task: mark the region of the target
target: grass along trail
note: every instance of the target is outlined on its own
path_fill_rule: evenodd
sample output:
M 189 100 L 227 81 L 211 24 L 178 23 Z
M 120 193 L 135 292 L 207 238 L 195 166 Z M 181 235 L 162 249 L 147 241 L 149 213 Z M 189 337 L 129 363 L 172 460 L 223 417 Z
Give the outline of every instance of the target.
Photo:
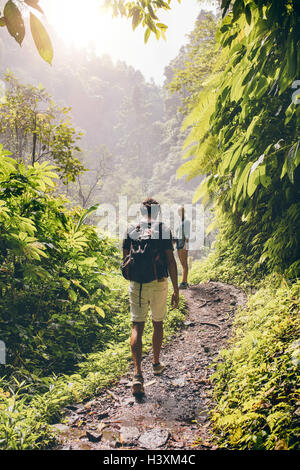
M 57 449 L 69 450 L 74 449 L 137 449 L 176 449 L 180 450 L 191 449 L 217 449 L 211 441 L 209 411 L 213 407 L 212 396 L 212 385 L 209 378 L 213 371 L 209 366 L 226 343 L 230 335 L 234 312 L 239 305 L 245 305 L 247 301 L 247 294 L 234 286 L 219 282 L 206 282 L 193 286 L 182 292 L 186 300 L 188 313 L 183 327 L 162 350 L 161 359 L 167 366 L 162 376 L 153 376 L 151 363 L 152 359 L 151 353 L 146 355 L 143 360 L 143 366 L 146 396 L 140 401 L 131 396 L 131 383 L 132 371 L 120 378 L 117 384 L 104 390 L 92 400 L 76 405 L 67 407 L 63 424 L 54 425 L 59 433 Z

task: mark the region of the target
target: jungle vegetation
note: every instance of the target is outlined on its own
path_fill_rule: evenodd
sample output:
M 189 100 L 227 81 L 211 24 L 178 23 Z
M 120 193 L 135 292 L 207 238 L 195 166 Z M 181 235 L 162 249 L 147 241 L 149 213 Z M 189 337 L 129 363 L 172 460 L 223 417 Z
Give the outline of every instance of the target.
M 187 44 L 165 70 L 165 87 L 146 82 L 141 73 L 123 63 L 113 64 L 109 57 L 97 57 L 92 48 L 88 54 L 78 51 L 61 51 L 55 75 L 47 70 L 55 49 L 55 32 L 47 31 L 33 11 L 40 8 L 37 0 L 9 1 L 5 5 L 0 24 L 18 43 L 1 42 L 1 74 L 7 85 L 0 106 L 0 309 L 0 337 L 7 347 L 7 365 L 1 365 L 0 394 L 0 447 L 6 449 L 29 449 L 49 446 L 53 438 L 50 424 L 57 420 L 64 405 L 91 396 L 128 368 L 128 338 L 129 326 L 126 288 L 119 275 L 120 252 L 117 241 L 99 233 L 93 223 L 98 204 L 104 201 L 115 203 L 119 195 L 125 195 L 134 203 L 146 193 L 153 193 L 164 202 L 201 202 L 214 221 L 207 229 L 206 240 L 209 254 L 192 265 L 191 282 L 197 283 L 211 279 L 236 284 L 249 294 L 248 306 L 237 313 L 230 342 L 215 363 L 214 386 L 215 408 L 211 416 L 218 446 L 231 449 L 299 449 L 299 382 L 300 348 L 299 336 L 300 212 L 299 82 L 300 76 L 300 10 L 297 0 L 221 0 L 219 17 L 201 11 Z M 108 0 L 117 14 L 126 15 L 134 27 L 144 26 L 146 42 L 151 32 L 158 37 L 165 35 L 166 26 L 159 21 L 160 8 L 172 8 L 172 1 L 137 0 L 133 2 Z M 179 309 L 169 313 L 167 331 L 169 336 L 183 321 L 182 303 Z M 30 11 L 31 37 L 25 33 L 22 6 Z M 44 60 L 31 54 L 34 47 Z M 20 52 L 17 43 L 25 44 Z M 149 346 L 151 333 L 146 331 Z M 71 59 L 76 52 L 76 65 Z

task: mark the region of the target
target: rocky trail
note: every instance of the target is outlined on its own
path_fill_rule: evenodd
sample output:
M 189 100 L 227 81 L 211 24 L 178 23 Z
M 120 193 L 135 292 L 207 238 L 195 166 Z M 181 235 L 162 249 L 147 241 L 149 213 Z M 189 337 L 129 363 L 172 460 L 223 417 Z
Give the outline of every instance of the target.
M 209 378 L 213 371 L 209 366 L 229 339 L 235 310 L 240 305 L 245 305 L 247 298 L 245 293 L 233 286 L 219 282 L 208 281 L 191 287 L 183 292 L 187 303 L 188 313 L 183 327 L 162 350 L 161 359 L 167 366 L 162 376 L 153 377 L 151 364 L 152 356 L 150 352 L 143 360 L 143 366 L 146 396 L 140 401 L 131 396 L 131 385 L 132 371 L 120 378 L 117 384 L 102 391 L 100 395 L 89 401 L 81 404 L 67 407 L 65 417 L 68 421 L 68 425 L 62 424 L 54 425 L 59 432 L 59 445 L 55 448 L 65 450 L 80 449 L 91 450 L 128 449 L 132 450 L 149 449 L 183 450 L 188 449 L 203 450 L 216 449 L 210 438 L 210 430 L 209 411 L 212 407 L 212 385 Z

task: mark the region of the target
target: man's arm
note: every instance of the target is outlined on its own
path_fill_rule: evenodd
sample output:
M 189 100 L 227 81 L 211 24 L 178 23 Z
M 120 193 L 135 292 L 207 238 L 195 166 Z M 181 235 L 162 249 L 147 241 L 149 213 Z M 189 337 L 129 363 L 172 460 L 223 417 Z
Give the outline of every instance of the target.
M 178 281 L 178 277 L 177 264 L 172 250 L 165 250 L 166 256 L 167 257 L 168 269 L 172 283 L 174 292 L 173 291 L 172 300 L 172 304 L 173 308 L 177 308 L 179 303 L 179 294 Z
M 185 237 L 185 241 L 188 243 L 190 236 L 190 221 L 186 220 L 185 223 L 184 227 Z

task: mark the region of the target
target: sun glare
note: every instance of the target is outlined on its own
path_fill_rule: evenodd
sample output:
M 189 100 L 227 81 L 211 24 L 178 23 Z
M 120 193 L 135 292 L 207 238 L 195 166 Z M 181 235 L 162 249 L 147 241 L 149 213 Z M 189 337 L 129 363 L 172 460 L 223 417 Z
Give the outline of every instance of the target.
M 79 47 L 83 47 L 88 45 L 93 42 L 99 45 L 109 33 L 113 20 L 110 12 L 105 12 L 99 0 L 90 0 L 86 3 L 81 0 L 42 0 L 40 3 L 50 24 L 54 27 L 59 35 L 67 45 L 73 44 Z

